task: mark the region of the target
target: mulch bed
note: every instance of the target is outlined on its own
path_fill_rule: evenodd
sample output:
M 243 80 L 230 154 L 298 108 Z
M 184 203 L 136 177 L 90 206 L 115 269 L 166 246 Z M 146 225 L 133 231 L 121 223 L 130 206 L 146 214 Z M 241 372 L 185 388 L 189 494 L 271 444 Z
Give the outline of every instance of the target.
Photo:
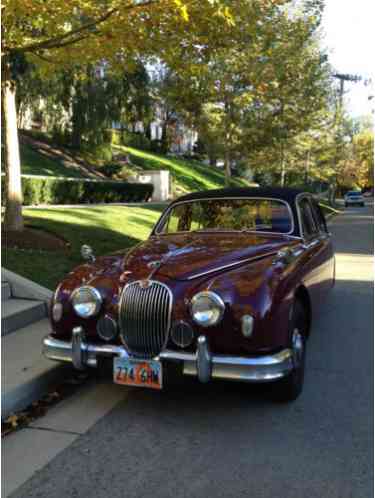
M 70 247 L 70 243 L 54 234 L 39 228 L 32 228 L 26 226 L 22 232 L 14 231 L 6 231 L 2 230 L 1 234 L 2 238 L 2 248 L 24 249 L 28 249 L 48 251 L 67 251 Z

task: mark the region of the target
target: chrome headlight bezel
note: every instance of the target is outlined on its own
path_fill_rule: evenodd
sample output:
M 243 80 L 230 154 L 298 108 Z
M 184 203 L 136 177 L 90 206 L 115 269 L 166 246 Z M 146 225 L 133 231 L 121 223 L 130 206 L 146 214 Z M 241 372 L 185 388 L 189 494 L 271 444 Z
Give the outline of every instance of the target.
M 72 293 L 70 298 L 73 309 L 78 316 L 85 319 L 95 316 L 99 313 L 103 300 L 101 295 L 99 291 L 94 287 L 86 285 L 76 288 Z M 84 292 L 91 296 L 92 300 L 86 302 L 86 304 L 76 302 L 81 294 L 81 297 Z
M 53 321 L 55 322 L 59 322 L 61 319 L 63 315 L 63 306 L 61 302 L 55 301 L 52 306 L 51 311 L 51 316 Z
M 212 291 L 201 291 L 194 295 L 190 302 L 190 312 L 194 322 L 203 327 L 211 327 L 217 325 L 222 319 L 224 314 L 225 308 L 225 304 L 223 300 L 219 295 Z M 215 315 L 210 318 L 203 320 L 198 316 L 197 306 L 202 303 L 203 299 L 210 303 L 215 311 Z

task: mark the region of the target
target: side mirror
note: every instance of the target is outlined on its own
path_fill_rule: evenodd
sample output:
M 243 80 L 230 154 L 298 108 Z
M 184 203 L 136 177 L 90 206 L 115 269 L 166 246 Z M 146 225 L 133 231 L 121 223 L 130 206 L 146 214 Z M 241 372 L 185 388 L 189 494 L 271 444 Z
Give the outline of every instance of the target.
M 84 260 L 86 260 L 94 262 L 96 259 L 92 248 L 88 245 L 82 245 L 81 248 L 81 255 Z

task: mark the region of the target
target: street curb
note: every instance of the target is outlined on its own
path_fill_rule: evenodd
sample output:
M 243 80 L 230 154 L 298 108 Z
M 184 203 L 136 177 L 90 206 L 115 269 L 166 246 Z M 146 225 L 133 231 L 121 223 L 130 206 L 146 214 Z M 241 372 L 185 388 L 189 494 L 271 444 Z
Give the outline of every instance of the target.
M 60 383 L 68 376 L 68 372 L 71 372 L 72 366 L 63 364 L 52 365 L 49 368 L 43 372 L 30 379 L 26 382 L 7 392 L 2 392 L 1 403 L 2 407 L 1 412 L 1 419 L 4 420 L 10 415 L 23 410 L 32 403 L 41 399 L 43 395 L 46 395 L 52 388 Z
M 3 281 L 7 281 L 11 287 L 12 297 L 23 299 L 30 299 L 42 301 L 48 305 L 53 296 L 53 292 L 51 290 L 44 287 L 7 269 L 3 267 L 1 269 L 1 276 Z
M 4 387 L 3 383 L 1 402 L 2 407 L 1 414 L 2 419 L 17 411 L 23 410 L 34 401 L 38 400 L 57 384 L 63 380 L 67 373 L 72 367 L 71 365 L 59 364 L 40 356 L 32 370 L 28 370 L 31 377 L 27 378 L 27 370 L 23 380 L 21 375 L 20 383 L 9 387 L 8 392 Z M 44 303 L 45 309 L 45 318 L 48 314 L 48 306 L 53 296 L 53 292 L 46 288 L 5 268 L 1 269 L 2 280 L 6 281 L 10 284 L 12 297 L 16 298 L 40 301 Z M 11 337 L 13 334 L 20 338 L 20 334 L 27 334 L 27 330 L 20 329 L 2 338 L 3 356 L 2 376 L 5 380 L 5 368 L 6 356 L 4 357 L 7 346 L 12 347 L 11 343 L 3 341 L 12 341 L 17 339 Z M 35 344 L 32 340 L 32 350 L 38 355 L 42 348 L 39 334 Z M 28 351 L 24 350 L 20 354 L 28 355 Z M 23 328 L 32 327 L 32 324 Z M 25 337 L 25 343 L 27 343 L 27 337 Z M 49 332 L 46 329 L 45 335 Z M 6 301 L 1 304 L 6 305 Z

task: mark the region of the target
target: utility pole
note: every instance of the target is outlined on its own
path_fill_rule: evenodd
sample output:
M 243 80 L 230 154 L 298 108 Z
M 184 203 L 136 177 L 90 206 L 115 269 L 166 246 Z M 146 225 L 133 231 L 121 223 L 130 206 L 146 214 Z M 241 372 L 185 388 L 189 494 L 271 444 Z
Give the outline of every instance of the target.
M 329 203 L 334 206 L 337 186 L 337 179 L 338 173 L 337 168 L 338 164 L 339 136 L 339 131 L 338 127 L 339 119 L 342 115 L 343 107 L 343 101 L 345 86 L 345 82 L 351 82 L 356 83 L 362 80 L 362 76 L 347 74 L 340 73 L 336 73 L 332 76 L 339 80 L 340 84 L 339 95 L 339 102 L 337 106 L 336 106 L 334 123 L 336 147 L 334 160 L 335 172 L 334 183 L 331 187 L 329 197 Z
M 352 82 L 356 83 L 362 80 L 362 77 L 357 75 L 345 74 L 340 73 L 336 73 L 332 76 L 340 81 L 340 89 L 339 93 L 340 99 L 339 101 L 340 105 L 340 109 L 341 111 L 343 106 L 343 102 L 344 88 L 345 82 Z

